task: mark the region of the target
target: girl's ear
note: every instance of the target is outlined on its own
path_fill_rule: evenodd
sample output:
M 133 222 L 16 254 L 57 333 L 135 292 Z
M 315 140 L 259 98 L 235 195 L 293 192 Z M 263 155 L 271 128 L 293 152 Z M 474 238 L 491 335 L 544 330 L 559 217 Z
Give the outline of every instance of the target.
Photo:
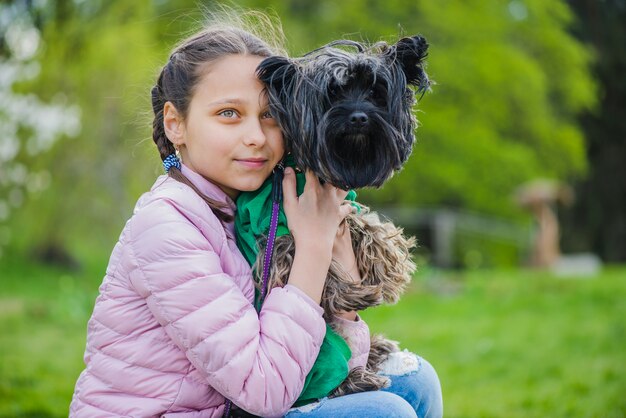
M 182 117 L 172 103 L 169 101 L 165 103 L 163 111 L 163 118 L 164 130 L 167 137 L 173 144 L 178 146 L 184 144 L 184 134 L 185 130 L 183 118 Z
M 406 77 L 407 83 L 418 87 L 418 91 L 427 90 L 430 83 L 424 69 L 424 62 L 427 56 L 428 44 L 424 37 L 417 35 L 412 37 L 406 37 L 401 39 L 386 52 L 389 58 L 400 66 Z

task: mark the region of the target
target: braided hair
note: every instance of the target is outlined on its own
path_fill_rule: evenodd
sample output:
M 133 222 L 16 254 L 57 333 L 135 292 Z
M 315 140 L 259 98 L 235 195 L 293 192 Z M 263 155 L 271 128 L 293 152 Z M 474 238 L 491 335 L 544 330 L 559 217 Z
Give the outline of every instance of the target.
M 156 145 L 162 160 L 176 152 L 174 145 L 166 136 L 164 126 L 163 113 L 166 102 L 171 102 L 183 119 L 187 116 L 189 106 L 196 86 L 207 71 L 208 64 L 228 55 L 250 55 L 264 57 L 280 54 L 285 55 L 280 45 L 282 38 L 282 32 L 279 26 L 267 16 L 258 12 L 249 12 L 238 15 L 220 13 L 218 21 L 180 43 L 173 51 L 158 77 L 156 85 L 152 88 L 151 97 L 154 114 L 153 129 L 153 140 Z M 177 167 L 171 167 L 168 171 L 168 175 L 176 180 L 189 186 L 205 201 L 221 222 L 231 222 L 234 218 L 224 211 L 226 204 L 210 198 L 204 194 L 187 179 Z M 274 42 L 272 46 L 260 38 L 264 33 L 272 37 Z M 228 24 L 222 22 L 227 19 Z

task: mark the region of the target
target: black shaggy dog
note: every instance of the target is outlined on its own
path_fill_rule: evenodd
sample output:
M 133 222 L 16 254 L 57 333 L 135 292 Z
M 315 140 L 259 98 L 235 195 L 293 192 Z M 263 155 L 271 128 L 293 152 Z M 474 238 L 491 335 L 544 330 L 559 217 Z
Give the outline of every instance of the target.
M 271 112 L 282 127 L 287 146 L 299 168 L 312 170 L 324 181 L 344 189 L 359 188 L 367 186 L 380 187 L 395 171 L 400 169 L 410 155 L 415 138 L 416 120 L 412 111 L 415 100 L 414 88 L 421 93 L 427 90 L 430 83 L 423 66 L 428 44 L 422 36 L 406 37 L 391 46 L 380 43 L 366 50 L 365 46 L 353 41 L 337 41 L 297 59 L 274 57 L 265 59 L 257 70 L 261 80 L 266 84 L 270 99 Z M 353 47 L 359 52 L 351 53 L 335 47 L 341 45 Z
M 283 130 L 287 151 L 291 153 L 297 167 L 302 170 L 310 169 L 323 180 L 345 190 L 369 186 L 380 187 L 396 171 L 401 169 L 411 153 L 417 121 L 413 113 L 416 92 L 424 94 L 430 83 L 423 66 L 428 46 L 423 36 L 401 38 L 394 46 L 380 43 L 370 47 L 351 41 L 337 41 L 299 58 L 271 57 L 264 60 L 256 71 L 267 87 L 271 112 Z M 355 283 L 336 261 L 331 264 L 321 304 L 328 320 L 341 311 L 361 310 L 384 303 L 395 303 L 411 279 L 415 266 L 409 255 L 415 240 L 403 237 L 402 230 L 361 206 L 360 212 L 346 217 L 362 281 Z M 396 343 L 374 336 L 367 367 L 354 369 L 331 396 L 378 389 L 387 384 L 387 379 L 377 375 L 381 364 L 391 352 L 398 350 Z M 269 280 L 269 288 L 286 285 L 295 251 L 293 239 L 289 234 L 276 238 L 274 255 Z M 262 250 L 257 256 L 256 271 L 261 271 L 264 255 Z M 356 48 L 356 52 L 349 52 L 339 46 Z M 264 237 L 259 237 L 259 248 L 264 248 Z

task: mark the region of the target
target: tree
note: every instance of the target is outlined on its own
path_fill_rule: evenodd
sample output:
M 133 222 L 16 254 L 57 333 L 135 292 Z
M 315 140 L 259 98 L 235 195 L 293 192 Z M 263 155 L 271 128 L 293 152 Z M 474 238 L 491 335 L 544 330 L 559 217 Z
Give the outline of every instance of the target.
M 42 97 L 53 97 L 60 92 L 82 108 L 82 131 L 77 137 L 59 140 L 49 152 L 30 162 L 30 167 L 50 170 L 50 187 L 34 199 L 30 199 L 15 219 L 12 227 L 21 234 L 14 234 L 13 245 L 18 249 L 47 254 L 58 254 L 61 261 L 74 250 L 96 245 L 110 248 L 141 191 L 145 191 L 156 175 L 158 155 L 152 148 L 149 92 L 157 63 L 156 56 L 163 48 L 152 38 L 156 32 L 151 17 L 152 6 L 150 1 L 124 2 L 80 2 L 59 0 L 45 4 L 41 19 L 42 47 L 38 58 L 43 64 L 40 76 L 27 87 Z
M 575 18 L 564 1 L 514 0 L 510 2 L 469 0 L 364 2 L 360 1 L 245 0 L 240 5 L 262 9 L 271 5 L 283 22 L 291 53 L 296 56 L 337 38 L 396 41 L 401 34 L 422 33 L 431 43 L 428 72 L 438 84 L 420 101 L 418 115 L 421 121 L 414 153 L 403 171 L 379 190 L 363 191 L 362 200 L 375 204 L 432 205 L 457 206 L 503 216 L 524 216 L 508 198 L 519 184 L 536 177 L 549 177 L 560 181 L 584 176 L 586 169 L 584 140 L 575 115 L 594 105 L 595 91 L 588 69 L 592 53 L 567 32 Z M 19 216 L 23 247 L 31 246 L 42 237 L 56 237 L 51 245 L 82 247 L 86 241 L 99 241 L 110 248 L 138 195 L 149 187 L 161 165 L 151 142 L 149 90 L 176 39 L 201 25 L 202 13 L 193 0 L 117 2 L 81 2 L 58 0 L 49 4 L 42 32 L 44 47 L 40 60 L 46 63 L 34 88 L 45 98 L 60 90 L 81 106 L 83 133 L 76 138 L 58 141 L 52 152 L 32 163 L 33 167 L 54 167 L 50 189 Z M 87 229 L 91 232 L 87 239 L 78 234 Z M 79 208 L 81 217 L 68 217 Z M 36 214 L 40 223 L 32 224 Z
M 623 161 L 626 156 L 626 81 L 626 56 L 623 51 L 626 40 L 626 6 L 623 1 L 611 0 L 600 2 L 569 0 L 580 21 L 573 31 L 582 41 L 590 43 L 595 47 L 598 57 L 591 74 L 601 83 L 600 106 L 593 112 L 587 112 L 580 118 L 588 141 L 586 151 L 589 162 L 589 177 L 576 182 L 576 202 L 571 209 L 563 213 L 564 228 L 564 248 L 573 251 L 594 251 L 607 261 L 626 262 L 626 166 Z
M 39 74 L 41 65 L 36 56 L 40 43 L 40 32 L 35 23 L 41 11 L 26 1 L 18 1 L 10 4 L 0 3 L 0 87 L 0 125 L 2 129 L 2 136 L 0 140 L 0 226 L 0 256 L 11 238 L 11 232 L 8 226 L 14 212 L 20 209 L 25 199 L 25 195 L 36 195 L 47 188 L 51 180 L 50 172 L 46 169 L 33 169 L 31 162 L 48 151 L 61 136 L 75 137 L 80 129 L 79 109 L 74 105 L 68 105 L 66 97 L 57 94 L 50 103 L 43 102 L 37 94 L 20 91 L 20 84 L 36 78 Z

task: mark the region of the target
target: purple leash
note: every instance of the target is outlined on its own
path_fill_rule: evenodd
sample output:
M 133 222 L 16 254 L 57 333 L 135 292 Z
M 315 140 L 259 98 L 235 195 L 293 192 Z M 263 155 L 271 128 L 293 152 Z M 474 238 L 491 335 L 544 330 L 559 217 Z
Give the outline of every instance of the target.
M 274 168 L 274 174 L 272 184 L 272 209 L 270 221 L 268 238 L 264 257 L 262 283 L 261 291 L 259 297 L 259 309 L 265 297 L 273 253 L 276 236 L 280 206 L 282 198 L 282 182 L 284 174 L 284 167 L 282 161 Z M 226 400 L 223 418 L 227 418 L 230 416 L 232 401 Z
M 270 220 L 269 233 L 264 257 L 262 283 L 260 298 L 261 304 L 265 297 L 273 253 L 276 236 L 280 206 L 280 203 L 282 199 L 282 183 L 284 172 L 284 168 L 281 161 L 276 168 L 275 167 L 272 188 L 272 211 Z

